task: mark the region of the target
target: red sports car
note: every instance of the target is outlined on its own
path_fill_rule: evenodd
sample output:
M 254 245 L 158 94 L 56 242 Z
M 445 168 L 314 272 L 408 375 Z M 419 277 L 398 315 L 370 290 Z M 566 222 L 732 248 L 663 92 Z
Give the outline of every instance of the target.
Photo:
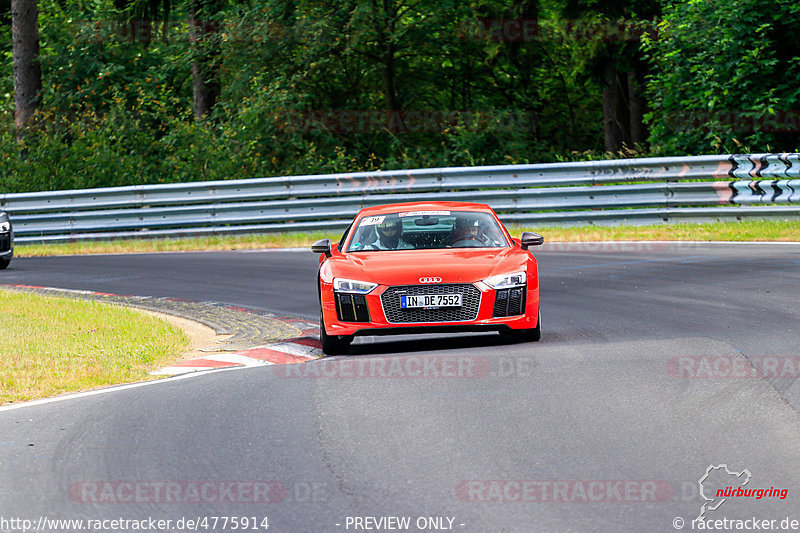
M 320 333 L 323 351 L 327 354 L 345 353 L 354 335 L 372 335 L 460 331 L 494 330 L 525 340 L 538 341 L 541 336 L 537 261 L 528 250 L 529 246 L 543 244 L 542 235 L 524 232 L 519 240 L 512 238 L 490 207 L 482 204 L 454 202 L 423 202 L 394 204 L 361 209 L 337 245 L 325 238 L 313 244 L 312 251 L 322 254 L 319 259 Z

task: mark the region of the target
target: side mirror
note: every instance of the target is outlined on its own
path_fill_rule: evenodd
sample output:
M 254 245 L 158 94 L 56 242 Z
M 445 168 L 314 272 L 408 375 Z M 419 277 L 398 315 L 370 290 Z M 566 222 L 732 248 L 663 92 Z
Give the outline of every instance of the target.
M 331 257 L 331 243 L 330 239 L 326 238 L 318 241 L 312 244 L 311 248 L 312 252 L 317 253 L 324 253 L 327 257 Z
M 521 238 L 521 248 L 527 250 L 531 246 L 536 246 L 541 245 L 545 242 L 543 236 L 537 233 L 529 232 L 523 232 Z

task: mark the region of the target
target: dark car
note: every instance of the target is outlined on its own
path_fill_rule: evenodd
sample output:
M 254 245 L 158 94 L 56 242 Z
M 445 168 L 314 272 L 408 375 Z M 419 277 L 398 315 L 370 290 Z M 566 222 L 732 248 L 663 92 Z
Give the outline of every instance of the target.
M 4 211 L 0 211 L 0 269 L 5 269 L 9 264 L 13 256 L 13 230 L 8 215 Z

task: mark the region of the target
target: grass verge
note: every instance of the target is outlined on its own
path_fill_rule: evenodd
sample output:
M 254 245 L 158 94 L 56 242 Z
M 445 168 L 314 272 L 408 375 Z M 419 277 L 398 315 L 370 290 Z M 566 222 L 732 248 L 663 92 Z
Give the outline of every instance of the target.
M 668 224 L 633 226 L 552 227 L 533 229 L 509 228 L 513 236 L 517 236 L 523 231 L 536 231 L 545 236 L 545 241 L 557 242 L 626 240 L 633 241 L 651 240 L 656 241 L 765 241 L 769 242 L 786 241 L 800 241 L 800 220 L 748 220 L 739 222 L 723 222 L 700 224 Z
M 155 379 L 147 373 L 177 360 L 190 343 L 184 331 L 160 319 L 145 315 L 129 308 L 90 301 L 58 298 L 0 289 L 0 331 L 4 332 L 0 350 L 0 404 L 22 401 L 117 384 Z
M 512 235 L 518 237 L 522 231 L 534 231 L 543 234 L 546 242 L 566 242 L 624 240 L 653 240 L 674 241 L 689 240 L 712 241 L 800 241 L 800 221 L 747 221 L 702 224 L 686 224 L 635 226 L 531 227 L 509 227 Z M 235 236 L 221 236 L 173 239 L 144 239 L 28 245 L 17 245 L 15 255 L 19 257 L 62 255 L 134 253 L 160 252 L 307 247 L 315 241 L 326 237 L 337 240 L 342 233 L 326 231 Z

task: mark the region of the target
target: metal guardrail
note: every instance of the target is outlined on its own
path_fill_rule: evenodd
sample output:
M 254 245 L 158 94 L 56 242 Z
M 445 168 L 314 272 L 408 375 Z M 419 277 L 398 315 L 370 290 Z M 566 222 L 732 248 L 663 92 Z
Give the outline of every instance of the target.
M 456 200 L 486 203 L 493 207 L 505 224 L 545 225 L 550 224 L 637 224 L 682 221 L 739 220 L 748 217 L 800 218 L 800 153 L 651 158 L 548 164 L 429 169 L 270 178 L 12 194 L 0 195 L 0 207 L 11 214 L 17 243 L 24 243 L 121 238 L 157 237 L 344 228 L 360 208 L 387 203 L 426 200 Z

